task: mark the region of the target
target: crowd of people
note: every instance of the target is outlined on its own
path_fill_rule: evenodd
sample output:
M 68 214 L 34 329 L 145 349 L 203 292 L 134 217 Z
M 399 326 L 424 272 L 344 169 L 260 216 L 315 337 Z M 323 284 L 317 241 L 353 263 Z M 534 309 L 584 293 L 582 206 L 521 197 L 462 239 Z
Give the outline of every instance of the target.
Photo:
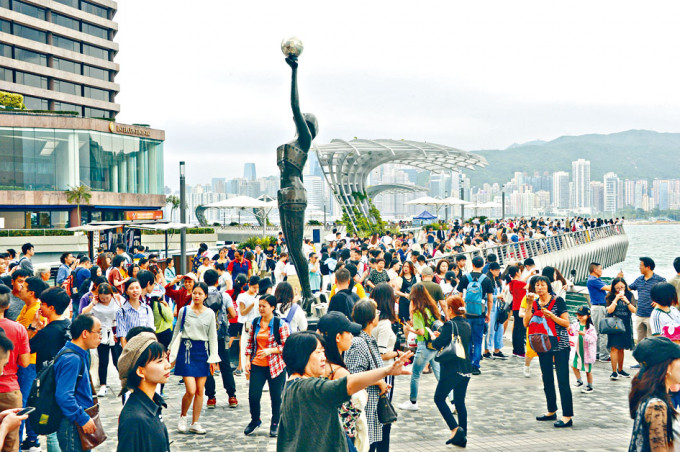
M 524 376 L 530 377 L 532 359 L 538 357 L 547 408 L 535 420 L 553 421 L 555 428 L 573 427 L 572 390 L 593 393 L 593 364 L 598 360 L 612 363 L 611 380 L 630 377 L 623 366 L 624 351 L 635 348 L 633 331 L 641 344 L 634 353 L 643 370 L 632 380 L 631 413 L 635 420 L 634 442 L 642 450 L 659 439 L 646 417 L 649 411 L 669 406 L 664 428 L 671 426 L 673 399 L 670 390 L 680 383 L 673 359 L 680 359 L 680 319 L 677 308 L 680 285 L 680 257 L 673 263 L 679 275 L 668 283 L 655 272 L 652 258 L 640 258 L 640 276 L 628 284 L 622 273 L 606 284 L 600 263 L 590 263 L 587 286 L 591 300 L 570 318 L 565 301 L 570 282 L 555 267 L 540 268 L 520 251 L 500 257 L 492 247 L 622 223 L 618 220 L 530 219 L 441 224 L 403 233 L 387 233 L 363 239 L 335 231 L 321 244 L 303 242 L 313 292 L 320 295 L 322 315 L 318 320 L 300 298 L 300 283 L 282 234 L 267 247 L 224 246 L 212 252 L 202 243 L 191 262 L 191 271 L 179 275 L 172 260 L 119 244 L 110 252 L 102 250 L 93 258 L 64 252 L 52 287 L 49 272 L 32 269 L 33 245 L 25 244 L 19 257 L 10 250 L 0 256 L 0 357 L 8 359 L 0 380 L 0 439 L 4 436 L 3 450 L 40 450 L 39 436 L 29 422 L 15 428 L 25 417 L 16 413 L 27 404 L 33 382 L 51 368 L 57 381 L 56 400 L 63 416 L 57 428 L 44 437 L 49 451 L 88 451 L 81 438 L 99 429 L 88 410 L 109 394 L 109 362 L 118 370 L 123 406 L 118 430 L 119 450 L 170 451 L 169 433 L 162 419 L 164 386 L 173 372 L 185 385 L 177 427 L 178 433 L 204 435 L 209 427 L 199 423 L 205 399 L 208 410 L 218 406 L 216 376 L 221 377 L 227 407 L 236 409 L 247 395 L 250 418 L 243 432 L 248 437 L 262 425 L 261 397 L 268 390 L 271 403 L 269 435 L 277 438 L 278 450 L 389 451 L 396 375 L 410 375 L 409 398 L 395 405 L 402 410 L 418 411 L 419 380 L 424 373 L 433 373 L 438 382 L 433 399 L 451 435 L 446 443 L 465 448 L 470 433 L 465 399 L 470 379 L 482 374 L 484 360 L 522 360 Z M 665 386 L 656 381 L 659 391 L 650 391 L 648 367 L 667 365 Z M 667 360 L 649 359 L 650 342 L 665 350 Z M 502 352 L 506 330 L 512 341 L 512 355 Z M 247 380 L 247 394 L 237 394 L 236 378 Z M 562 411 L 558 419 L 557 391 Z

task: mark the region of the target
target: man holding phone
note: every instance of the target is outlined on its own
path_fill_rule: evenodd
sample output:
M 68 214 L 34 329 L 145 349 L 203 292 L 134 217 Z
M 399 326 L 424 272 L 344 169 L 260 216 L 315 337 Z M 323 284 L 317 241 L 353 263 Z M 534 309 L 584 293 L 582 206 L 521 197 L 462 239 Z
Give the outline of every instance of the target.
M 595 328 L 598 334 L 597 343 L 597 352 L 598 360 L 603 361 L 610 361 L 610 353 L 607 345 L 608 335 L 600 334 L 599 325 L 602 319 L 607 316 L 606 307 L 606 295 L 611 290 L 611 286 L 607 285 L 601 280 L 602 272 L 602 266 L 598 263 L 594 262 L 589 265 L 589 274 L 587 282 L 587 286 L 591 303 L 591 317 Z

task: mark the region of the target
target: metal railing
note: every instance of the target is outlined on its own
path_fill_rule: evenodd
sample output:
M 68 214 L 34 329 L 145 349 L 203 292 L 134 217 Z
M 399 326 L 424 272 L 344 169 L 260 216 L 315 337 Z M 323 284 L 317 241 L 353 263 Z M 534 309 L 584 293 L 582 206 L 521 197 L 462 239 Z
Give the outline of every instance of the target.
M 609 225 L 601 227 L 537 238 L 490 247 L 466 251 L 462 253 L 452 253 L 428 260 L 430 261 L 463 254 L 467 256 L 467 266 L 471 269 L 471 259 L 475 256 L 482 256 L 486 261 L 489 254 L 496 255 L 498 263 L 503 267 L 509 264 L 523 261 L 528 258 L 534 259 L 539 267 L 550 265 L 558 268 L 563 275 L 568 276 L 572 269 L 577 271 L 576 282 L 581 281 L 587 277 L 587 267 L 590 262 L 596 261 L 606 268 L 624 260 L 628 245 L 628 241 L 623 225 Z

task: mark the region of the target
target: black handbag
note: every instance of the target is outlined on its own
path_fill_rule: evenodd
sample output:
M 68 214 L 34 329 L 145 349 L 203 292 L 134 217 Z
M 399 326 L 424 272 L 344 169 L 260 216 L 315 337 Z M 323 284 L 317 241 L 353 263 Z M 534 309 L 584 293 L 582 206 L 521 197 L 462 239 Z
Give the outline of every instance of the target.
M 441 363 L 446 362 L 450 362 L 459 359 L 466 359 L 466 353 L 458 332 L 457 325 L 453 322 L 451 322 L 452 326 L 452 337 L 450 343 L 439 351 L 435 357 L 434 360 Z M 455 326 L 455 334 L 453 329 Z
M 378 419 L 381 424 L 390 424 L 397 421 L 398 416 L 396 411 L 393 406 L 386 394 L 384 394 L 379 396 L 377 407 L 377 413 Z M 372 360 L 376 366 L 376 368 L 380 368 L 373 355 L 371 351 L 370 346 L 366 340 L 365 340 Z
M 621 334 L 625 333 L 625 325 L 623 320 L 617 317 L 606 317 L 600 320 L 599 327 L 599 334 Z

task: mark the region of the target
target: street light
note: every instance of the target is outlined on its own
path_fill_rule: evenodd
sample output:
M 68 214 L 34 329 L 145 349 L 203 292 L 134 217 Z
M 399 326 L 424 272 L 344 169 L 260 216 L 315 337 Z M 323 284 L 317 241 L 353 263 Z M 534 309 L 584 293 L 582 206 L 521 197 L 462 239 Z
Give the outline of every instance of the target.
M 180 165 L 180 221 L 183 225 L 186 224 L 186 196 L 185 173 L 185 162 L 181 160 Z M 186 275 L 186 228 L 182 227 L 180 230 L 180 275 Z
M 504 219 L 505 215 L 505 186 L 503 185 L 501 186 L 502 204 L 502 219 Z

